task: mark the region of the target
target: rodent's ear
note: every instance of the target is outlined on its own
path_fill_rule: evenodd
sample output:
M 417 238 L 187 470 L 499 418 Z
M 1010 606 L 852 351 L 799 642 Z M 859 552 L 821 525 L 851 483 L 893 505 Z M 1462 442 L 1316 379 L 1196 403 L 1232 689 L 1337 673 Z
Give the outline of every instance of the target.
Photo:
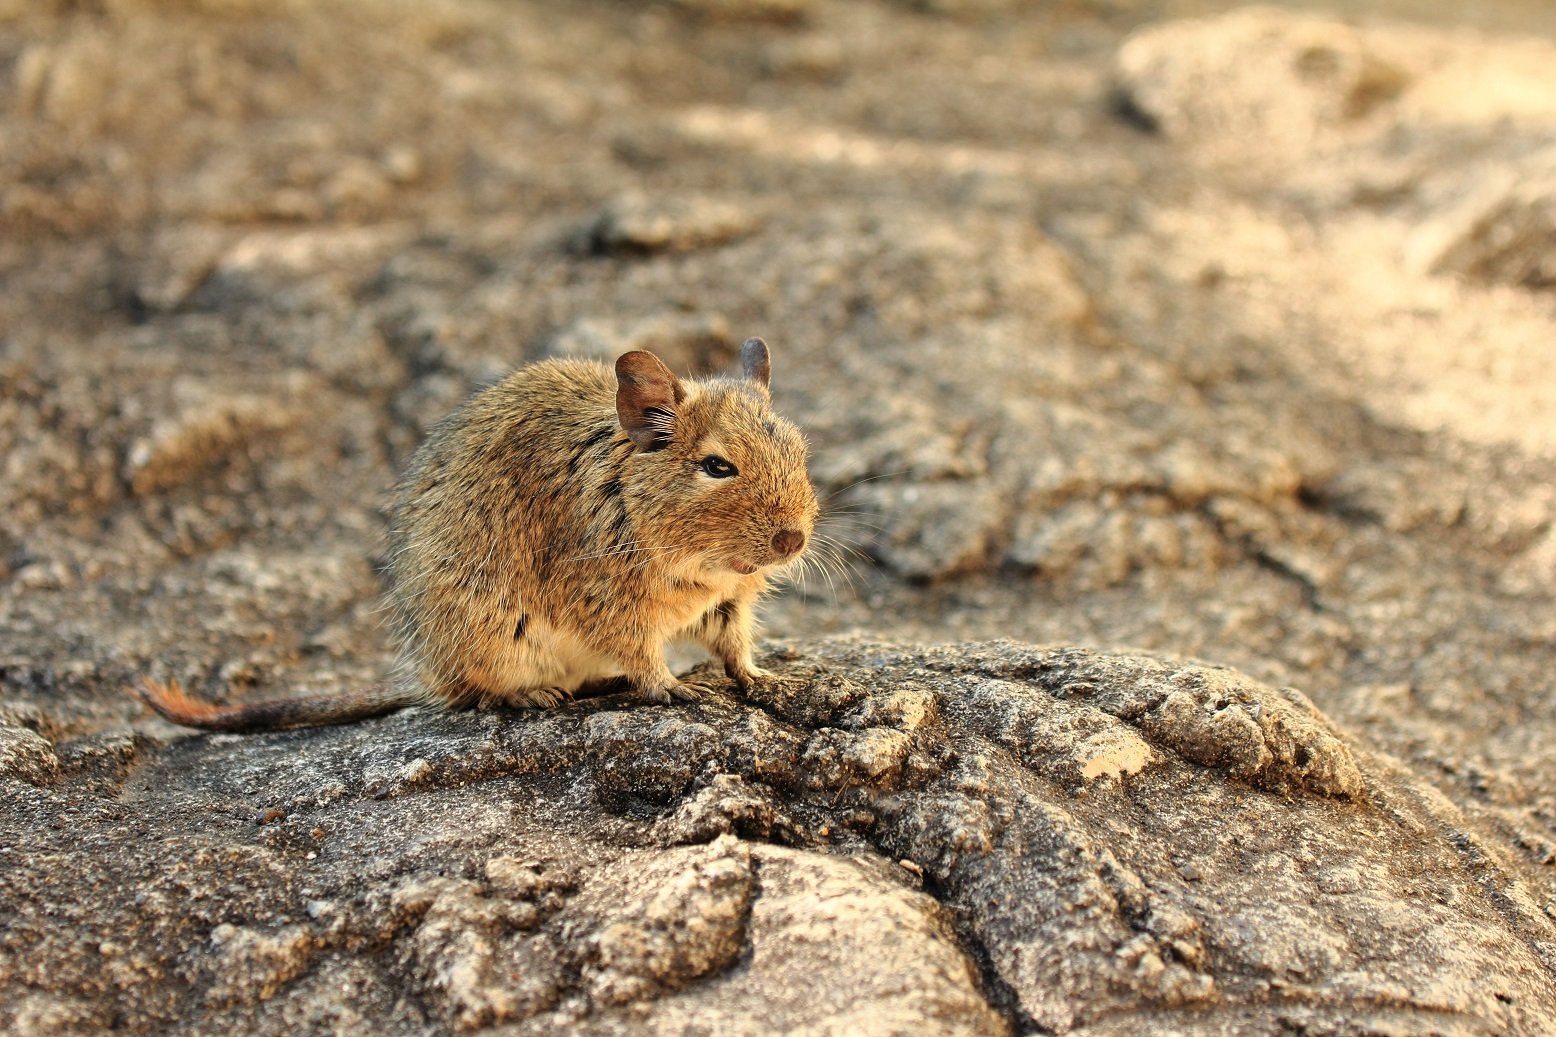
M 759 337 L 753 337 L 746 340 L 741 349 L 742 370 L 746 379 L 757 383 L 764 388 L 768 387 L 771 373 L 770 352 L 764 340 Z
M 618 386 L 616 401 L 619 421 L 631 440 L 642 450 L 654 450 L 663 446 L 674 430 L 675 408 L 685 397 L 685 390 L 666 365 L 654 354 L 644 351 L 631 351 L 620 356 L 616 363 Z

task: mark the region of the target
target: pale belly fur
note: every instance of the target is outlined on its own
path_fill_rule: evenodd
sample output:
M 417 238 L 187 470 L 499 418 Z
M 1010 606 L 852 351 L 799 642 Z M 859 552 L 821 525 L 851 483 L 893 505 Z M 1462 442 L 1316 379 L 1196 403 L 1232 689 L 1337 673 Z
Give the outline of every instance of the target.
M 523 637 L 489 646 L 479 678 L 481 685 L 491 692 L 500 695 L 514 695 L 531 690 L 552 688 L 572 692 L 588 681 L 621 674 L 622 670 L 618 661 L 588 650 L 573 636 L 556 630 L 538 619 L 531 619 L 527 624 Z
M 491 695 L 523 701 L 527 692 L 539 689 L 557 689 L 572 693 L 588 682 L 623 674 L 621 661 L 587 649 L 572 632 L 554 627 L 537 616 L 528 616 L 522 637 L 495 637 L 485 645 L 480 666 L 468 669 L 472 680 Z M 711 579 L 707 573 L 697 572 L 702 593 L 690 595 L 676 606 L 659 605 L 662 618 L 669 621 L 663 635 L 665 642 L 694 639 L 697 622 L 708 609 L 738 592 L 742 580 L 736 573 L 719 574 Z

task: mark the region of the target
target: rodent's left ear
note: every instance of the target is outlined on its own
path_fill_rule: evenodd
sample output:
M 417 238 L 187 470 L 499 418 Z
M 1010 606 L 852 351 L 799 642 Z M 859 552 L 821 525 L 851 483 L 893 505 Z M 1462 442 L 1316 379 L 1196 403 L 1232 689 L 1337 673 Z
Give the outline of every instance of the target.
M 744 377 L 748 380 L 755 382 L 764 388 L 768 388 L 771 374 L 770 352 L 764 340 L 759 337 L 753 337 L 746 340 L 741 349 L 741 358 Z
M 666 365 L 654 354 L 644 351 L 631 351 L 619 357 L 615 366 L 618 382 L 616 401 L 619 421 L 629 437 L 642 450 L 654 450 L 664 446 L 674 430 L 675 406 L 685 398 L 685 390 Z

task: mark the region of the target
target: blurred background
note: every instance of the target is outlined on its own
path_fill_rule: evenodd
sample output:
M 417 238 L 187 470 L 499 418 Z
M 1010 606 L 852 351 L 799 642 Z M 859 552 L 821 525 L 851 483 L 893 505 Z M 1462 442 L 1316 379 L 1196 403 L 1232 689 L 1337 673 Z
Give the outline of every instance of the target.
M 720 369 L 752 333 L 772 344 L 777 405 L 809 430 L 833 548 L 806 580 L 769 603 L 767 632 L 790 642 L 852 629 L 899 641 L 1005 637 L 1197 656 L 1303 689 L 1347 730 L 1415 762 L 1518 831 L 1533 856 L 1556 849 L 1556 110 L 1556 8 L 1536 0 L 1239 5 L 1209 2 L 421 0 L 11 0 L 0 9 L 0 701 L 41 707 L 65 734 L 145 719 L 121 688 L 149 668 L 223 699 L 367 682 L 393 658 L 378 600 L 385 500 L 424 430 L 476 386 L 536 357 L 653 349 L 681 372 Z

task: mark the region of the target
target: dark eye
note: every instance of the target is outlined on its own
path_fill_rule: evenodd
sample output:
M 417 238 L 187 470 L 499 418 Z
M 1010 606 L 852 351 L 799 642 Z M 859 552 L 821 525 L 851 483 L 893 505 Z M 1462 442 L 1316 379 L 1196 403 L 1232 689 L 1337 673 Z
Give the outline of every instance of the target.
M 718 479 L 730 478 L 738 474 L 738 469 L 729 461 L 717 455 L 708 455 L 701 460 L 700 465 L 701 470 L 709 476 Z

